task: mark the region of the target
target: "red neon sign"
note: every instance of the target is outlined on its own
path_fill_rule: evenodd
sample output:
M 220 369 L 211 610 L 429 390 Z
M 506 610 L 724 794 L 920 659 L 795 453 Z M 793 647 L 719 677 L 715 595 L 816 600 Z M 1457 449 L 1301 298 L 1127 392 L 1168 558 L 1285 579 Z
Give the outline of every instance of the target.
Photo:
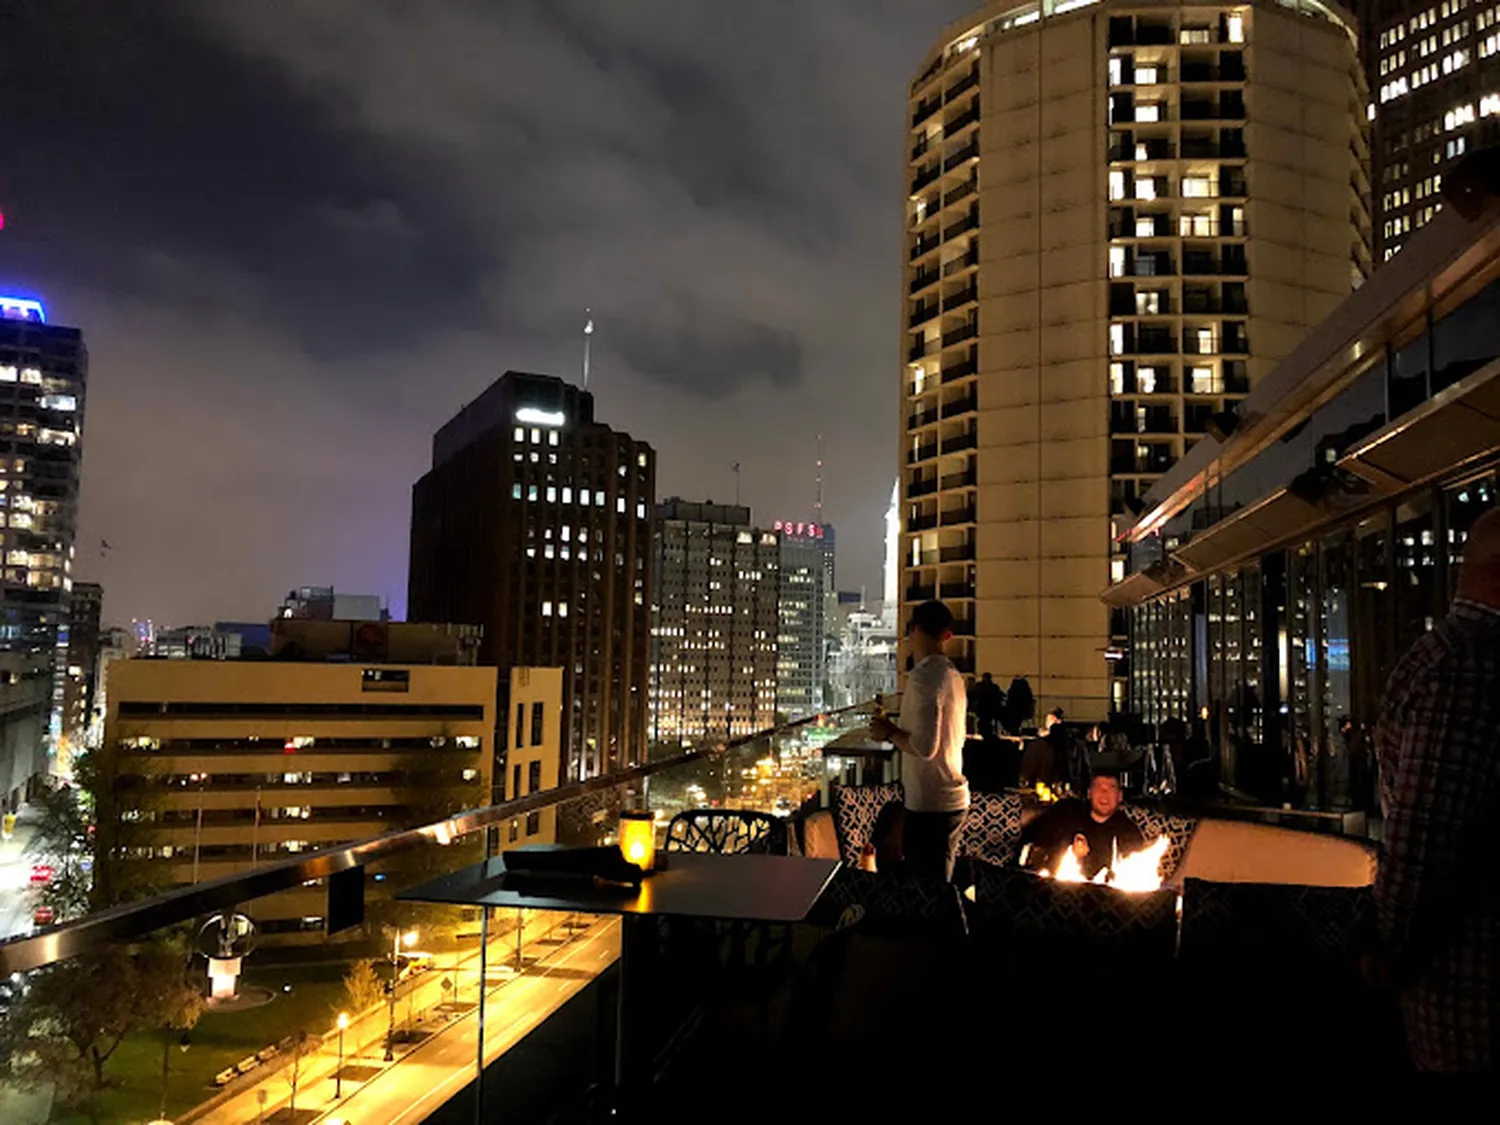
M 773 524 L 773 530 L 789 535 L 806 538 L 822 538 L 824 533 L 821 525 L 815 523 L 775 520 Z

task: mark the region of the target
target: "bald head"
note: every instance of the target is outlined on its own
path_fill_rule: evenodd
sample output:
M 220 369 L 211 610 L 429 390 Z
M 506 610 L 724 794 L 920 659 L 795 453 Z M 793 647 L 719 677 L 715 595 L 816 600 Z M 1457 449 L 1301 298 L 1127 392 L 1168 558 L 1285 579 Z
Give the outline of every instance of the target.
M 1464 550 L 1458 585 L 1458 596 L 1492 607 L 1500 608 L 1500 509 L 1492 509 L 1480 517 L 1471 528 Z

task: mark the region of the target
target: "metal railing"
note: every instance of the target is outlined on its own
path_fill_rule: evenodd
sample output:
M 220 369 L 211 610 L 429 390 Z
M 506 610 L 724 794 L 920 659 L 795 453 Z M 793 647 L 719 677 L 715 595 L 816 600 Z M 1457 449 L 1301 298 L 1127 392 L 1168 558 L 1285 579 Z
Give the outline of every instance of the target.
M 247 903 L 432 844 L 449 844 L 463 837 L 539 811 L 626 786 L 695 763 L 708 761 L 759 742 L 867 709 L 868 701 L 843 708 L 830 710 L 621 771 L 555 787 L 517 799 L 461 812 L 428 824 L 333 847 L 158 894 L 143 900 L 110 907 L 37 933 L 0 942 L 0 977 L 39 968 L 109 945 L 137 941 L 154 932 Z

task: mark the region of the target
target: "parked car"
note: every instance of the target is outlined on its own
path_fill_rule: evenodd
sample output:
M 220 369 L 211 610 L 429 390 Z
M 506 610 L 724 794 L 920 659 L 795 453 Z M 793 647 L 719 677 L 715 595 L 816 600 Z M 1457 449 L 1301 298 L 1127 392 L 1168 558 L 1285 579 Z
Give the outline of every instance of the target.
M 50 864 L 38 863 L 32 866 L 30 876 L 30 884 L 34 887 L 45 887 L 51 884 L 54 876 L 54 869 Z
M 43 904 L 36 907 L 33 914 L 33 925 L 38 928 L 52 925 L 55 921 L 55 912 L 53 906 Z

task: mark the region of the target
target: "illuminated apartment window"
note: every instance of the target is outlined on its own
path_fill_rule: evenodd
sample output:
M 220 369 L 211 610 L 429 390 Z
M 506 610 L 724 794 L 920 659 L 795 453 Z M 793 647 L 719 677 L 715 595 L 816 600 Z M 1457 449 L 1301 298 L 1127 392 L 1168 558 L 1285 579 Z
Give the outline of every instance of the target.
M 1182 197 L 1187 198 L 1207 198 L 1213 196 L 1212 182 L 1209 178 L 1200 176 L 1183 177 L 1182 184 Z
M 1211 236 L 1214 232 L 1214 221 L 1211 215 L 1183 215 L 1180 219 L 1179 227 L 1181 236 L 1204 237 Z M 1188 192 L 1187 181 L 1184 181 L 1184 195 Z
M 1136 387 L 1138 392 L 1144 394 L 1156 394 L 1158 377 L 1156 367 L 1142 367 L 1137 370 L 1136 377 Z
M 1214 333 L 1211 328 L 1200 327 L 1193 330 L 1196 345 L 1196 349 L 1199 354 L 1211 354 L 1216 350 Z
M 1242 14 L 1230 14 L 1226 19 L 1227 38 L 1230 43 L 1244 43 L 1244 20 Z
M 1159 73 L 1158 68 L 1152 66 L 1136 67 L 1134 74 L 1135 85 L 1153 85 L 1159 83 Z
M 1137 199 L 1149 201 L 1158 198 L 1156 178 L 1144 177 L 1136 181 L 1136 190 L 1135 194 Z
M 1123 84 L 1123 59 L 1119 56 L 1112 56 L 1108 62 L 1108 81 L 1111 86 L 1115 86 Z
M 1137 217 L 1136 222 L 1135 231 L 1136 237 L 1147 238 L 1155 236 L 1156 221 L 1154 217 L 1150 216 Z
M 1116 201 L 1126 199 L 1126 179 L 1124 171 L 1109 171 L 1109 198 Z
M 1157 292 L 1141 292 L 1136 294 L 1136 310 L 1138 315 L 1158 315 L 1161 310 L 1161 294 Z
M 1193 28 L 1183 27 L 1179 33 L 1179 43 L 1186 45 L 1204 45 L 1212 42 L 1209 28 Z
M 1120 362 L 1112 362 L 1109 367 L 1111 395 L 1121 395 L 1125 393 L 1125 364 Z
M 1123 354 L 1125 347 L 1125 332 L 1124 325 L 1113 322 L 1110 326 L 1110 354 L 1115 355 Z
M 1195 366 L 1190 368 L 1189 375 L 1191 393 L 1203 395 L 1217 394 L 1222 393 L 1222 385 L 1215 367 L 1209 366 Z
M 1135 121 L 1143 123 L 1155 123 L 1161 121 L 1161 108 L 1159 103 L 1143 103 L 1136 106 L 1135 113 Z

